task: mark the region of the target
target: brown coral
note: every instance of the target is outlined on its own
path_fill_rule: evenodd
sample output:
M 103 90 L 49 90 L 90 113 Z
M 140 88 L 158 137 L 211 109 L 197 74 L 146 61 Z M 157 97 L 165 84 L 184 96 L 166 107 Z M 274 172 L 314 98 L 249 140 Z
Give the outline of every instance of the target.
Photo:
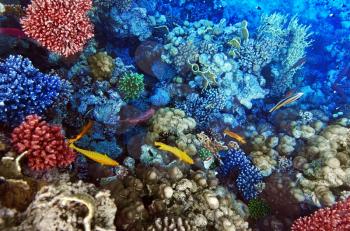
M 88 63 L 90 68 L 91 74 L 95 79 L 100 81 L 104 80 L 108 80 L 110 78 L 115 67 L 114 61 L 112 57 L 107 54 L 107 52 L 98 52 L 88 58 Z

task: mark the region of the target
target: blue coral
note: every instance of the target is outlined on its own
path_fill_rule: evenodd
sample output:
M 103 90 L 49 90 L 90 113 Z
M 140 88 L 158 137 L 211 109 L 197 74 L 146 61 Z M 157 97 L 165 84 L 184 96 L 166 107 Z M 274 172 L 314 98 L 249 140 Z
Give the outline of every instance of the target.
M 160 88 L 156 88 L 154 95 L 150 97 L 150 102 L 155 106 L 164 106 L 168 104 L 169 104 L 170 100 L 170 96 L 168 92 L 164 89 Z
M 184 111 L 189 116 L 195 119 L 200 129 L 204 129 L 210 122 L 220 117 L 221 116 L 220 112 L 225 108 L 227 97 L 219 92 L 219 90 L 214 88 L 210 88 L 204 92 L 200 95 L 195 93 L 190 94 L 187 96 L 185 101 L 176 103 L 176 107 Z
M 220 156 L 223 163 L 219 169 L 219 175 L 223 178 L 228 176 L 232 171 L 238 170 L 239 174 L 236 180 L 236 185 L 239 191 L 242 193 L 245 200 L 250 200 L 257 197 L 261 191 L 263 184 L 263 177 L 260 171 L 252 164 L 250 160 L 242 150 L 237 150 L 232 149 L 220 152 Z
M 11 54 L 5 61 L 0 63 L 0 121 L 10 125 L 15 125 L 21 122 L 27 115 L 34 114 L 41 114 L 51 105 L 59 94 L 61 86 L 61 81 L 59 77 L 55 75 L 49 75 L 42 73 L 36 68 L 32 64 L 30 60 L 19 55 L 15 56 Z

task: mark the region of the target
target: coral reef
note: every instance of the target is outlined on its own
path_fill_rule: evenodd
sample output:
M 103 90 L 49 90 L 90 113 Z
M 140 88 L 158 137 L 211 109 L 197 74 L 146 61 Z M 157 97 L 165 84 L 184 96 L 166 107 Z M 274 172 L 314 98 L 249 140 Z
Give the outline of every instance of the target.
M 25 117 L 31 114 L 37 114 L 41 115 L 50 105 L 52 105 L 55 99 L 59 94 L 61 87 L 61 82 L 58 76 L 54 75 L 49 75 L 42 73 L 32 65 L 30 60 L 21 56 L 16 56 L 10 55 L 5 61 L 0 63 L 0 111 L 0 121 L 10 125 L 16 125 L 22 122 Z
M 134 73 L 130 73 L 122 76 L 119 80 L 118 89 L 121 93 L 124 99 L 129 100 L 138 98 L 140 95 L 144 90 L 144 77 L 142 74 Z
M 61 55 L 66 56 L 72 55 L 83 50 L 84 45 L 86 44 L 87 40 L 93 37 L 93 26 L 86 14 L 92 7 L 92 0 L 77 0 L 69 1 L 65 0 L 60 2 L 49 0 L 35 0 L 27 7 L 25 16 L 20 20 L 24 31 L 28 37 L 32 38 L 48 49 Z
M 223 230 L 249 230 L 248 225 L 235 209 L 231 206 L 239 203 L 229 192 L 222 187 L 218 186 L 218 181 L 213 175 L 198 171 L 190 173 L 182 172 L 178 167 L 174 167 L 167 170 L 151 168 L 146 169 L 140 168 L 136 168 L 136 176 L 130 176 L 120 181 L 110 182 L 106 187 L 111 190 L 111 195 L 115 198 L 118 209 L 117 216 L 119 218 L 117 222 L 117 228 L 124 230 L 142 230 L 142 227 L 149 227 L 145 230 L 155 230 L 172 229 L 173 226 L 187 230 L 206 230 L 210 229 Z M 145 201 L 143 198 L 149 198 Z

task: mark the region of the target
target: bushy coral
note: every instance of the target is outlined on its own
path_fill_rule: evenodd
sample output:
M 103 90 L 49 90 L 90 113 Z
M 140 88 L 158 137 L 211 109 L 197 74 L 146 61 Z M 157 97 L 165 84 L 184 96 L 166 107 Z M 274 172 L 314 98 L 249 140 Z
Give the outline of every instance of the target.
M 0 62 L 0 121 L 10 125 L 15 125 L 22 122 L 25 117 L 31 114 L 37 114 L 41 115 L 50 105 L 52 105 L 55 99 L 59 94 L 61 87 L 61 82 L 58 76 L 54 75 L 49 75 L 42 73 L 32 65 L 30 60 L 21 56 L 16 56 L 10 55 L 4 62 Z
M 337 203 L 333 206 L 329 208 L 323 208 L 318 210 L 314 213 L 309 216 L 300 218 L 293 223 L 291 230 L 294 231 L 310 231 L 314 230 L 341 231 L 350 230 L 350 199 L 346 199 L 345 201 L 341 201 Z
M 87 40 L 93 37 L 93 25 L 88 18 L 87 13 L 92 7 L 92 0 L 75 0 L 71 1 L 67 0 L 62 0 L 58 1 L 52 0 L 33 0 L 26 10 L 26 15 L 21 20 L 22 27 L 27 36 L 34 39 L 49 50 L 64 56 L 68 56 L 76 53 L 82 50 Z
M 164 89 L 160 88 L 156 88 L 154 95 L 153 94 L 150 98 L 150 102 L 151 100 L 152 105 L 157 106 L 166 106 L 170 101 L 170 96 L 168 91 Z
M 13 145 L 18 153 L 22 153 L 26 151 L 26 155 L 28 159 L 28 164 L 31 169 L 36 170 L 46 170 L 58 167 L 65 167 L 72 163 L 75 159 L 75 154 L 73 150 L 69 148 L 61 131 L 61 127 L 56 125 L 49 124 L 40 117 L 36 115 L 29 115 L 22 124 L 14 129 L 11 136 Z
M 108 52 L 98 52 L 88 58 L 88 61 L 91 72 L 91 74 L 95 79 L 100 80 L 108 80 L 111 76 L 113 72 L 115 66 L 113 58 L 106 53 Z
M 220 157 L 223 164 L 219 167 L 219 173 L 222 178 L 226 177 L 236 169 L 238 169 L 239 173 L 236 181 L 236 185 L 239 190 L 242 194 L 245 199 L 248 200 L 256 198 L 262 190 L 264 186 L 263 179 L 263 177 L 258 169 L 254 166 L 246 155 L 242 150 L 237 150 L 231 149 L 227 151 L 220 151 Z
M 124 75 L 119 79 L 118 88 L 118 89 L 121 93 L 124 99 L 129 100 L 138 98 L 140 95 L 144 90 L 144 78 L 143 74 L 135 73 L 129 73 Z

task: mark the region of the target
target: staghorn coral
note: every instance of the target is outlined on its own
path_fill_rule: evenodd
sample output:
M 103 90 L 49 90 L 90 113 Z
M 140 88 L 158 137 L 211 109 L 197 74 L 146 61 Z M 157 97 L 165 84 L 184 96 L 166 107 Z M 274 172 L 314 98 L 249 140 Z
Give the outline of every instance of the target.
M 16 229 L 17 231 L 26 230 L 83 230 L 87 231 L 92 230 L 115 230 L 114 222 L 116 210 L 116 207 L 112 200 L 108 191 L 99 190 L 91 184 L 87 184 L 80 181 L 76 183 L 66 182 L 61 182 L 55 185 L 49 185 L 42 188 L 37 194 L 34 201 L 29 206 L 25 212 L 23 218 L 24 219 Z M 45 213 L 41 212 L 45 208 Z
M 108 80 L 111 76 L 114 69 L 115 65 L 113 58 L 106 53 L 108 52 L 98 52 L 88 58 L 88 61 L 92 76 L 96 79 L 99 80 Z
M 248 225 L 233 207 L 233 204 L 238 204 L 239 202 L 233 198 L 231 194 L 223 188 L 217 185 L 218 181 L 212 173 L 207 174 L 203 172 L 199 171 L 187 173 L 182 171 L 177 167 L 172 167 L 167 170 L 160 168 L 143 168 L 139 166 L 136 170 L 136 176 L 130 176 L 124 179 L 109 183 L 106 187 L 110 189 L 118 207 L 117 218 L 118 216 L 117 225 L 118 230 L 151 230 L 171 230 L 175 227 L 182 228 L 185 230 L 220 230 L 224 231 L 233 230 L 249 230 Z
M 65 167 L 72 163 L 75 159 L 75 152 L 67 146 L 65 139 L 61 131 L 61 127 L 56 125 L 49 124 L 40 117 L 36 115 L 31 115 L 26 117 L 26 120 L 18 127 L 14 129 L 11 135 L 11 140 L 14 147 L 19 154 L 25 152 L 28 159 L 28 165 L 33 170 L 46 170 L 58 167 Z
M 185 112 L 179 109 L 169 108 L 160 108 L 154 115 L 150 121 L 150 125 L 149 130 L 147 134 L 146 141 L 147 143 L 152 144 L 156 141 L 161 141 L 165 140 L 165 143 L 171 145 L 176 145 L 180 149 L 184 151 L 190 155 L 195 155 L 197 151 L 197 147 L 199 144 L 199 142 L 194 134 L 192 134 L 196 126 L 195 120 L 190 117 L 186 116 Z

